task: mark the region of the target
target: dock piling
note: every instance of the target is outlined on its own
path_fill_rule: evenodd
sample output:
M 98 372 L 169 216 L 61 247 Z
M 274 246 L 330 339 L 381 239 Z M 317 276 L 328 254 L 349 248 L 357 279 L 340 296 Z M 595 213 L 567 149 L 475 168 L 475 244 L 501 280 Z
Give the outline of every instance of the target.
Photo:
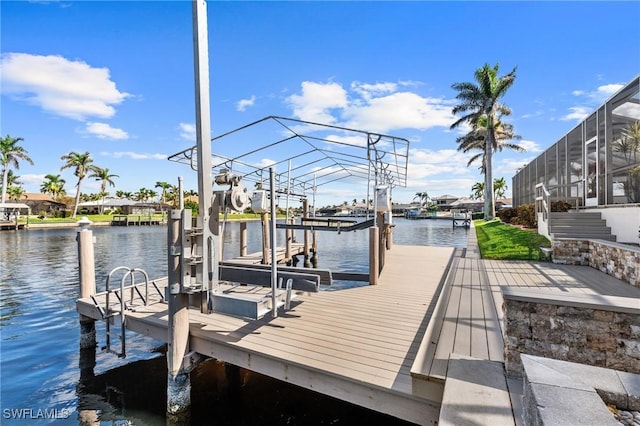
M 189 338 L 189 294 L 183 291 L 184 278 L 181 265 L 181 254 L 184 249 L 182 245 L 182 222 L 184 218 L 184 210 L 171 210 L 168 225 L 168 289 L 166 297 L 168 304 L 168 339 L 167 362 L 168 373 L 167 378 L 167 414 L 175 416 L 189 411 L 191 403 L 190 398 L 190 380 L 189 373 L 184 369 L 183 362 L 188 352 Z
M 77 233 L 79 267 L 80 289 L 80 298 L 87 298 L 96 294 L 95 264 L 94 255 L 94 239 L 92 231 L 89 228 L 92 223 L 87 217 L 83 217 L 78 223 L 80 227 Z M 79 315 L 80 327 L 80 349 L 94 349 L 97 345 L 96 340 L 95 321 L 83 315 Z

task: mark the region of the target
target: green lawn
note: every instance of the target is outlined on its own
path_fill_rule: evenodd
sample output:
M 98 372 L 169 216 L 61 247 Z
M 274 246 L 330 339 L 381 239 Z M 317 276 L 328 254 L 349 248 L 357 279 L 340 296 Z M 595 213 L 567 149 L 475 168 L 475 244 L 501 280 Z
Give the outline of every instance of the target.
M 538 234 L 536 230 L 522 229 L 518 227 L 505 224 L 497 220 L 491 221 L 478 220 L 474 221 L 478 244 L 482 258 L 486 259 L 519 260 L 541 260 L 539 247 L 551 247 L 550 241 L 545 237 Z

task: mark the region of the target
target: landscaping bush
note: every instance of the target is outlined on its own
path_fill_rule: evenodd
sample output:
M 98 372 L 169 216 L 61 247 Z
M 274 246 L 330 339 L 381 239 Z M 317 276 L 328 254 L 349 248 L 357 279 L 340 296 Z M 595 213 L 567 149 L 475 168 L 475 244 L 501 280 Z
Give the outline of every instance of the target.
M 564 201 L 553 201 L 555 202 L 551 202 L 551 212 L 568 212 L 572 207 L 572 205 Z
M 533 228 L 537 227 L 537 219 L 535 211 L 535 208 L 533 204 L 523 205 L 517 207 L 517 216 L 511 220 L 511 223 L 521 225 L 529 228 Z
M 517 216 L 517 209 L 509 207 L 510 208 L 503 208 L 497 211 L 496 214 L 500 219 L 502 222 L 507 223 L 511 223 L 512 219 Z
M 472 215 L 472 220 L 484 219 L 484 213 L 482 212 L 473 212 Z

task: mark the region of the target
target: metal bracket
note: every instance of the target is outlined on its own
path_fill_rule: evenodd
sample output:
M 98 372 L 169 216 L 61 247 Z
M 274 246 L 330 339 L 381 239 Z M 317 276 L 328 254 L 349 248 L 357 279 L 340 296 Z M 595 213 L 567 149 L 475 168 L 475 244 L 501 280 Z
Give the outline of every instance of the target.
M 186 373 L 190 373 L 196 366 L 210 358 L 193 351 L 189 351 L 185 356 L 182 363 L 182 370 Z

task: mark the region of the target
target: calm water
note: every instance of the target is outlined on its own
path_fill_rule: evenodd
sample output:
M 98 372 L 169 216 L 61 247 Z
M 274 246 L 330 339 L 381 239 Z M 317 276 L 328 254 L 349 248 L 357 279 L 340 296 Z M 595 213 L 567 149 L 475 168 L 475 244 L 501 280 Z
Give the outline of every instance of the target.
M 126 424 L 147 425 L 164 424 L 166 369 L 161 342 L 138 336 L 127 338 L 127 359 L 123 360 L 97 350 L 94 374 L 80 380 L 78 340 L 79 328 L 75 304 L 78 293 L 76 229 L 5 231 L 0 233 L 0 424 L 84 424 L 98 425 Z M 225 375 L 225 367 L 215 362 L 206 362 L 192 373 L 192 424 L 212 424 L 211 419 L 217 424 L 243 425 L 260 424 L 403 424 L 393 419 L 245 371 Z M 96 238 L 95 251 L 98 291 L 103 290 L 107 273 L 118 265 L 145 269 L 151 278 L 166 276 L 166 227 L 97 227 L 92 230 Z M 346 233 L 318 232 L 319 267 L 356 272 L 368 272 L 368 231 Z M 394 233 L 394 244 L 429 245 L 465 247 L 468 230 L 462 228 L 452 228 L 448 220 L 426 220 L 408 221 L 397 218 Z M 224 258 L 235 257 L 239 251 L 239 227 L 237 223 L 228 223 L 225 230 Z M 248 235 L 260 235 L 258 222 L 250 222 Z M 104 345 L 104 327 L 97 323 L 98 345 Z M 250 240 L 249 252 L 260 251 L 260 241 Z M 284 234 L 278 230 L 280 242 Z

